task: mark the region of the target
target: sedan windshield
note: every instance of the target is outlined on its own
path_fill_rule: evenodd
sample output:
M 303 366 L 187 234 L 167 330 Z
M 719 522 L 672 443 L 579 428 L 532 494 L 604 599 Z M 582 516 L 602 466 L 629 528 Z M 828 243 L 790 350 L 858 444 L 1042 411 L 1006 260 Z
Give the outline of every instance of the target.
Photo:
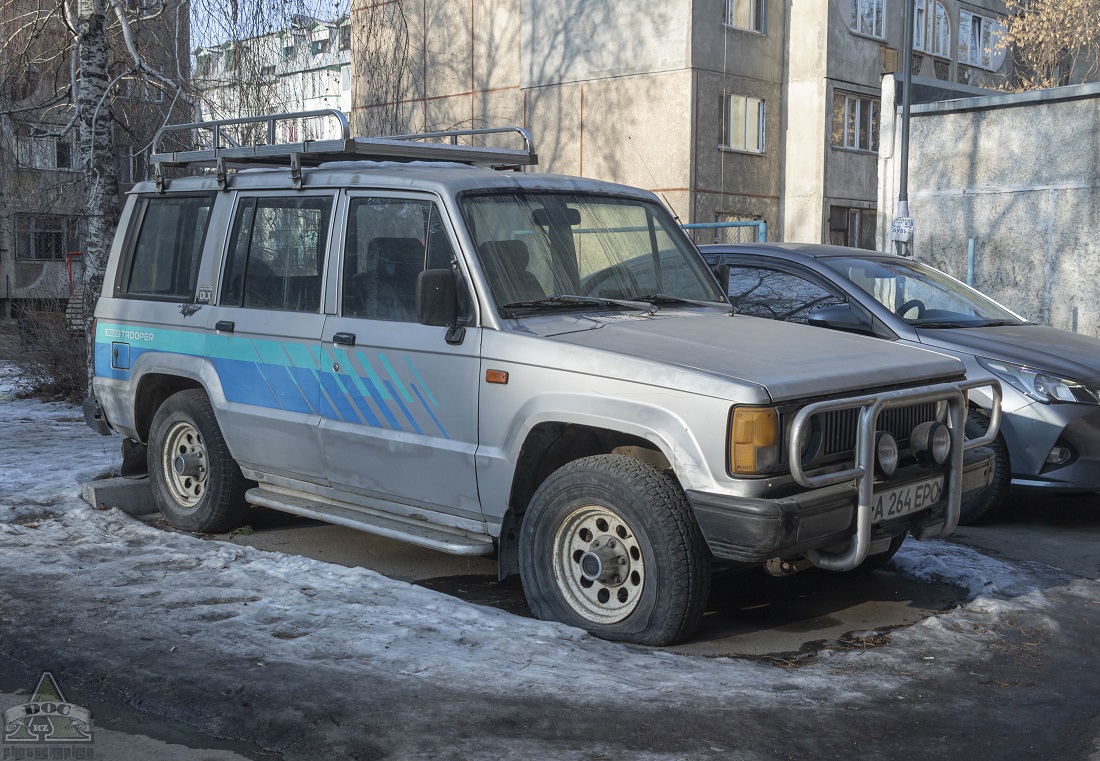
M 533 193 L 511 192 L 465 196 L 462 201 L 463 213 L 493 294 L 502 311 L 515 315 L 561 310 L 594 309 L 655 309 L 657 304 L 723 306 L 724 297 L 700 257 L 661 206 L 641 200 L 575 193 Z
M 849 279 L 909 324 L 919 328 L 982 327 L 1000 325 L 1016 325 L 1024 322 L 1021 318 L 982 294 L 940 271 L 911 260 L 895 259 L 890 260 L 838 257 L 822 260 L 826 265 Z

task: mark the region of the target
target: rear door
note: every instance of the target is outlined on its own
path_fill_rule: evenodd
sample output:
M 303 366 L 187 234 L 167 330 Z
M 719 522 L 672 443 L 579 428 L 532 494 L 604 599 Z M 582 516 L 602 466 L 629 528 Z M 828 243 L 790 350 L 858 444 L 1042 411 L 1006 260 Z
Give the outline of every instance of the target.
M 317 431 L 318 422 L 327 411 L 318 379 L 320 337 L 325 317 L 321 310 L 324 277 L 335 203 L 333 191 L 272 192 L 240 193 L 234 211 L 211 334 L 207 340 L 207 352 L 217 371 L 226 400 L 219 412 L 231 450 L 242 466 L 322 483 L 326 482 Z
M 482 522 L 474 465 L 477 431 L 480 329 L 473 325 L 473 303 L 457 256 L 453 232 L 435 196 L 408 193 L 350 193 L 340 227 L 342 236 L 340 273 L 336 312 L 325 321 L 321 350 L 321 389 L 332 405 L 319 424 L 326 468 L 331 484 L 346 490 L 448 514 L 459 518 Z M 447 342 L 448 328 L 423 326 L 416 319 L 416 277 L 424 268 L 453 270 L 458 281 L 466 324 L 460 342 Z

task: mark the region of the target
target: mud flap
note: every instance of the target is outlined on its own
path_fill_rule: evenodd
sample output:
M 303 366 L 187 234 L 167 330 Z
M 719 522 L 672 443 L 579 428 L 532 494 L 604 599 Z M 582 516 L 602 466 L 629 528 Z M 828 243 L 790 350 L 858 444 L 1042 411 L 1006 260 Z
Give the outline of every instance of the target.
M 127 438 L 122 441 L 122 454 L 121 477 L 135 479 L 147 478 L 148 474 L 147 457 L 147 446 L 133 439 Z

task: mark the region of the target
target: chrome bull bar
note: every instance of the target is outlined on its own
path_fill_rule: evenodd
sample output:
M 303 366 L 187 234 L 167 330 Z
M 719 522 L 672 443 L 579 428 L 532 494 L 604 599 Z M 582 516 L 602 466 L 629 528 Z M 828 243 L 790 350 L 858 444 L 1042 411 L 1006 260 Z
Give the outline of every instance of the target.
M 948 501 L 943 527 L 931 537 L 946 537 L 957 527 L 961 505 L 961 486 L 964 452 L 992 442 L 997 436 L 1001 419 L 1001 387 L 997 381 L 984 380 L 972 382 L 939 384 L 916 389 L 900 390 L 870 395 L 811 403 L 796 413 L 790 429 L 790 467 L 793 478 L 800 484 L 809 488 L 819 488 L 854 480 L 858 482 L 856 531 L 846 551 L 834 554 L 812 549 L 806 556 L 814 565 L 827 570 L 842 571 L 853 569 L 865 560 L 870 545 L 874 478 L 875 436 L 879 414 L 888 407 L 906 406 L 927 402 L 947 402 L 951 445 L 947 478 Z M 860 408 L 855 454 L 855 466 L 849 469 L 812 476 L 805 473 L 799 456 L 813 416 L 822 412 Z M 965 437 L 967 402 L 964 391 L 981 387 L 990 387 L 993 399 L 989 428 L 983 436 L 968 441 Z

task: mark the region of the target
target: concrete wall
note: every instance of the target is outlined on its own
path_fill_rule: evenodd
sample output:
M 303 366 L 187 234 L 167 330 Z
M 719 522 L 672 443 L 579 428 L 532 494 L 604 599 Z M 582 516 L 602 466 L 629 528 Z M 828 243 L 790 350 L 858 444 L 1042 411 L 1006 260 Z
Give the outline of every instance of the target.
M 975 286 L 1028 319 L 1072 330 L 1076 308 L 1078 332 L 1100 336 L 1100 241 L 1094 232 L 1100 228 L 1100 145 L 1095 138 L 1100 124 L 1100 85 L 1091 84 L 1020 94 L 962 100 L 913 108 L 910 132 L 909 205 L 915 224 L 914 256 L 965 281 L 967 270 L 967 240 L 975 239 Z M 883 167 L 881 197 L 897 198 L 897 150 Z M 879 222 L 880 247 L 884 247 L 892 206 Z

